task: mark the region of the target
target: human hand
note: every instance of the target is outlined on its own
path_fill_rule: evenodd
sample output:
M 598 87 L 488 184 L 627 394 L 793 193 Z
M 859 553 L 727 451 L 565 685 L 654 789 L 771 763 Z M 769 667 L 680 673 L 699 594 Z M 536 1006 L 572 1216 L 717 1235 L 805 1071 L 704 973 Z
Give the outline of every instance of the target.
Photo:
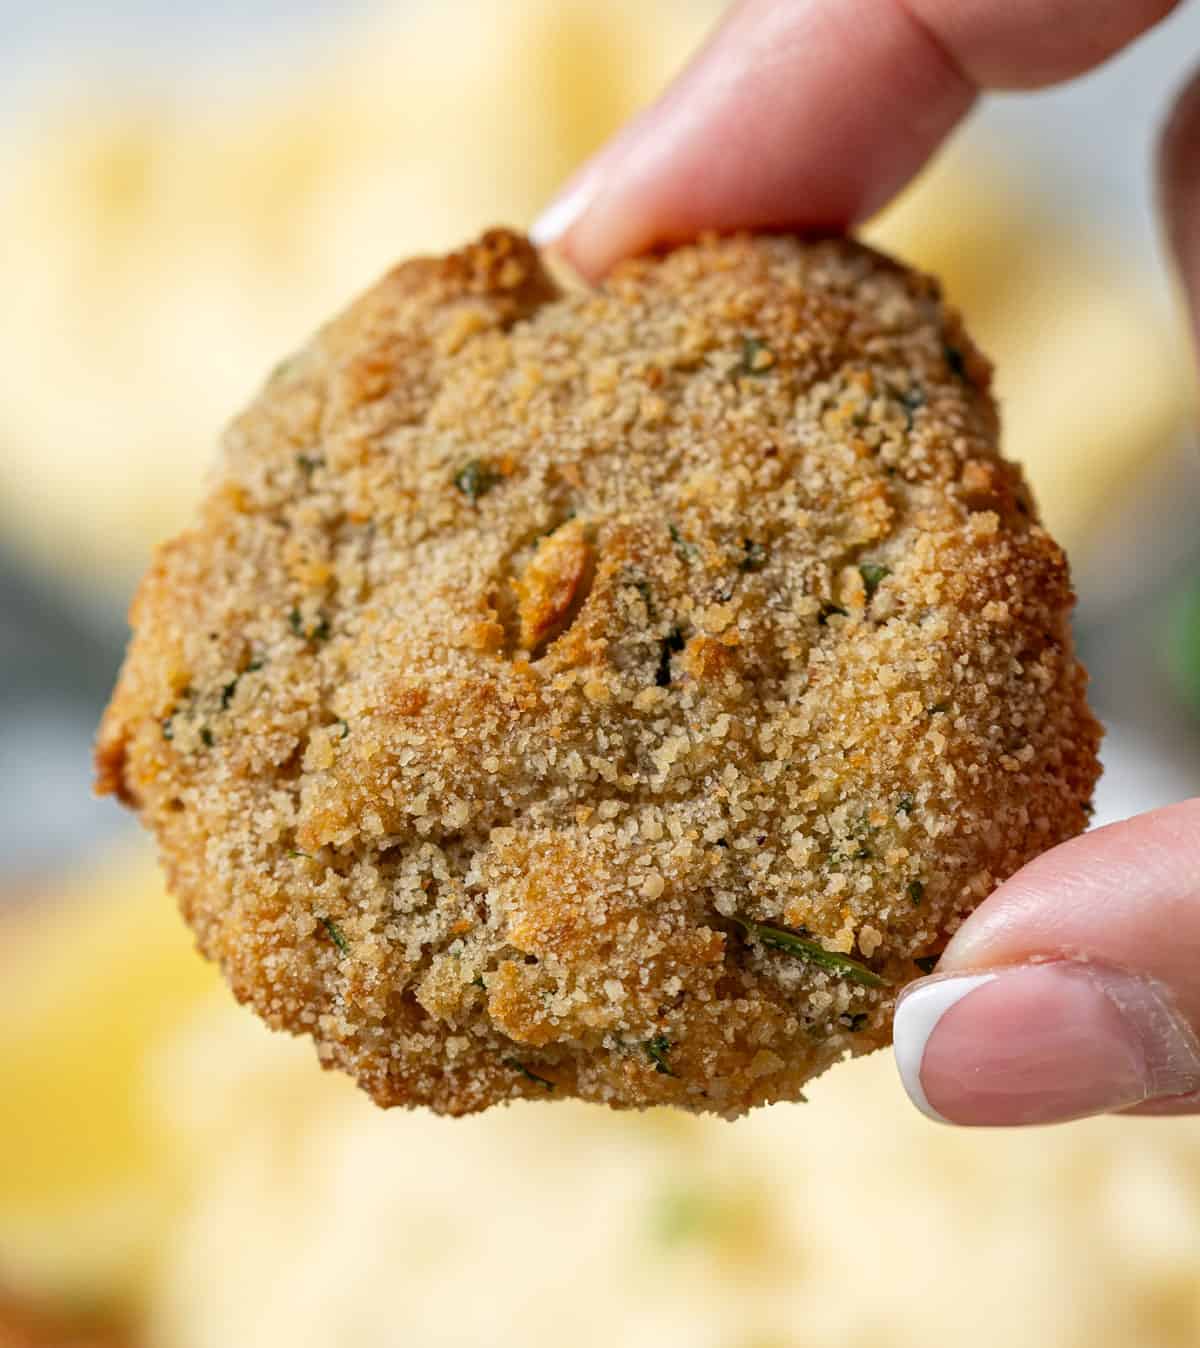
M 909 180 L 985 89 L 1035 88 L 1080 74 L 1118 51 L 1173 9 L 1178 0 L 742 0 L 667 93 L 584 166 L 534 228 L 534 240 L 559 252 L 586 277 L 597 278 L 622 256 L 708 229 L 779 227 L 817 231 L 846 229 L 880 207 Z M 915 1103 L 934 1117 L 963 1125 L 1044 1123 L 1115 1111 L 1166 1114 L 1200 1112 L 1200 798 L 1084 835 L 1043 855 L 997 889 L 952 938 L 934 975 L 905 989 L 895 1019 L 895 1051 L 902 1078 Z M 1163 139 L 1160 173 L 1167 228 L 1200 332 L 1200 75 L 1180 96 Z

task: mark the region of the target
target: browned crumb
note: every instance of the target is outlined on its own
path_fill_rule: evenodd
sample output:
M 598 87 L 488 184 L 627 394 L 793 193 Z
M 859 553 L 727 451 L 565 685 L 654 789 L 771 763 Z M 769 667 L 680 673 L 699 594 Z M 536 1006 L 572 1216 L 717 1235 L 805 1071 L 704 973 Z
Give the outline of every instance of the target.
M 624 1107 L 666 1103 L 733 1116 L 756 1104 L 798 1097 L 804 1082 L 837 1059 L 887 1043 L 895 995 L 1003 876 L 1085 825 L 1099 740 L 1067 629 L 1072 597 L 1064 555 L 1038 524 L 1018 469 L 1000 458 L 988 368 L 931 282 L 852 242 L 771 237 L 714 239 L 621 266 L 598 292 L 559 295 L 525 239 L 499 230 L 449 258 L 404 263 L 283 367 L 227 435 L 220 473 L 195 529 L 162 549 L 132 608 L 134 639 L 98 741 L 99 789 L 120 794 L 158 835 L 171 884 L 202 948 L 271 1025 L 314 1036 L 323 1061 L 352 1072 L 377 1101 L 465 1113 L 508 1099 L 582 1097 Z

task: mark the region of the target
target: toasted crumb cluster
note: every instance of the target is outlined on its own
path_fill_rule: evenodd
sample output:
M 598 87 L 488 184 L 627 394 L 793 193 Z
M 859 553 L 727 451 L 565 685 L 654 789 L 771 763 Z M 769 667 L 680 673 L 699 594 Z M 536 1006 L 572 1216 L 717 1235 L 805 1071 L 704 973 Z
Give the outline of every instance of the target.
M 776 236 L 715 239 L 622 265 L 598 291 L 561 294 L 524 238 L 497 230 L 454 256 L 404 263 L 280 369 L 227 435 L 219 475 L 195 529 L 162 549 L 133 606 L 133 643 L 99 736 L 99 785 L 136 807 L 158 836 L 171 884 L 203 950 L 270 1025 L 315 1037 L 323 1062 L 349 1071 L 378 1102 L 464 1114 L 506 1099 L 579 1097 L 625 1107 L 664 1103 L 731 1116 L 785 1098 L 834 1061 L 887 1043 L 897 988 L 928 967 L 965 914 L 1028 858 L 1083 828 L 1097 770 L 1097 732 L 1067 628 L 1072 598 L 1064 555 L 1040 527 L 1017 468 L 1000 458 L 988 368 L 930 281 L 853 242 Z

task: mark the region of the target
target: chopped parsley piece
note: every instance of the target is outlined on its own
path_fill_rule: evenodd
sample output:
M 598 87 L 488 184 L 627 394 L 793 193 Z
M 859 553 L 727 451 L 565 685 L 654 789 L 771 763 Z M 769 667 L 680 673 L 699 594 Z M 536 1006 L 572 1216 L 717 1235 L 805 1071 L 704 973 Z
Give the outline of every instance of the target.
M 162 721 L 162 728 L 163 738 L 168 741 L 172 741 L 174 737 L 174 728 L 173 724 L 174 718 L 174 714 Z
M 936 966 L 940 957 L 939 955 L 934 954 L 928 956 L 918 957 L 914 958 L 914 964 L 926 975 L 931 974 Z
M 764 341 L 756 337 L 746 337 L 743 342 L 740 362 L 735 369 L 736 374 L 757 377 L 765 376 L 776 363 L 775 353 Z
M 317 625 L 310 631 L 306 631 L 302 614 L 298 607 L 293 607 L 288 618 L 290 627 L 294 635 L 300 637 L 309 642 L 327 641 L 331 634 L 331 627 L 328 617 L 323 613 L 319 615 Z
M 350 730 L 348 723 L 344 720 L 338 720 L 335 724 L 341 727 L 341 734 L 338 739 L 343 740 L 349 736 Z
M 944 714 L 950 710 L 950 701 L 942 701 L 932 705 L 927 709 L 930 716 L 935 715 Z
M 682 634 L 678 628 L 673 628 L 667 637 L 660 640 L 660 654 L 658 667 L 656 671 L 655 682 L 658 687 L 666 687 L 670 685 L 672 676 L 671 667 L 671 655 L 683 650 L 685 645 Z
M 302 453 L 295 456 L 295 462 L 300 469 L 307 474 L 311 474 L 316 469 L 325 466 L 325 459 L 320 456 L 310 456 Z
M 540 1084 L 548 1091 L 552 1092 L 555 1088 L 555 1083 L 543 1077 L 532 1071 L 517 1059 L 512 1057 L 503 1059 L 505 1065 L 517 1071 L 529 1080 Z
M 762 543 L 745 538 L 742 543 L 744 554 L 739 564 L 739 570 L 746 574 L 761 571 L 766 564 L 768 555 L 765 547 Z
M 897 805 L 897 811 L 910 816 L 915 806 L 914 798 L 908 794 L 904 794 L 900 799 Z
M 840 616 L 845 617 L 849 616 L 847 611 L 844 607 L 830 602 L 825 602 L 822 606 L 818 615 L 818 624 L 825 627 L 832 616 Z
M 306 852 L 298 849 L 290 849 L 288 855 L 292 857 L 308 859 L 313 859 L 312 854 Z
M 868 600 L 872 598 L 882 581 L 891 574 L 890 568 L 880 564 L 872 563 L 865 563 L 860 565 L 858 569 L 863 580 Z
M 908 895 L 914 907 L 919 906 L 923 900 L 925 889 L 924 883 L 919 880 L 912 880 L 908 886 Z
M 689 561 L 698 558 L 700 551 L 697 545 L 684 539 L 676 525 L 672 522 L 668 527 L 670 537 L 675 550 L 682 560 Z
M 206 748 L 212 748 L 214 744 L 214 737 L 210 728 L 204 725 L 200 732 L 200 737 L 203 743 Z
M 647 1055 L 655 1067 L 656 1072 L 673 1077 L 677 1075 L 671 1068 L 669 1062 L 669 1054 L 673 1046 L 671 1042 L 665 1036 L 660 1034 L 645 1042 L 643 1046 Z
M 342 954 L 348 953 L 350 948 L 348 940 L 338 925 L 331 919 L 327 917 L 321 917 L 320 921 L 333 942 Z
M 482 460 L 474 459 L 464 465 L 453 478 L 454 486 L 474 504 L 484 495 L 497 485 L 499 478 L 493 469 Z
M 244 670 L 223 686 L 221 693 L 221 706 L 222 710 L 228 709 L 234 697 L 239 683 L 244 674 L 256 672 L 263 668 L 263 659 L 254 659 L 246 666 Z
M 790 931 L 734 916 L 732 920 L 741 928 L 748 940 L 795 956 L 820 968 L 866 987 L 881 988 L 888 986 L 885 980 L 865 966 L 843 954 L 827 950 L 817 942 L 805 939 Z
M 482 975 L 478 975 L 471 980 L 471 986 L 484 990 L 486 990 L 486 985 Z
M 854 1033 L 861 1031 L 866 1025 L 870 1016 L 864 1012 L 851 1014 L 839 1016 L 839 1023 Z

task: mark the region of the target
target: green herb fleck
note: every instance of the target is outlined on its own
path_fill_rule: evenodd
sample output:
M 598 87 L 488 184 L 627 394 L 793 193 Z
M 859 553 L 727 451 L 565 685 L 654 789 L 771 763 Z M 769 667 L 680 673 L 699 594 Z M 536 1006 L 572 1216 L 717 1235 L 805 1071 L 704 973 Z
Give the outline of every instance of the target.
M 228 709 L 235 694 L 240 676 L 236 676 L 223 686 L 221 694 L 221 707 L 223 710 Z
M 885 578 L 892 574 L 888 567 L 874 563 L 864 563 L 859 566 L 859 571 L 864 583 L 867 599 L 872 598 L 878 588 Z
M 327 641 L 332 633 L 328 617 L 324 613 L 319 614 L 317 625 L 310 631 L 306 631 L 303 617 L 298 607 L 294 607 L 289 614 L 289 624 L 293 634 L 309 642 Z
M 864 1012 L 839 1016 L 839 1023 L 854 1033 L 861 1031 L 868 1023 L 869 1015 Z
M 333 942 L 342 954 L 347 954 L 350 948 L 348 940 L 338 925 L 331 919 L 327 917 L 321 917 L 320 921 Z
M 931 974 L 934 970 L 940 957 L 937 953 L 929 956 L 918 957 L 914 958 L 914 964 L 926 975 Z
M 340 740 L 344 740 L 349 736 L 350 730 L 348 723 L 344 720 L 338 720 L 335 724 L 341 727 L 341 734 L 339 737 Z
M 482 975 L 478 975 L 471 980 L 471 986 L 484 990 L 486 990 L 486 985 Z
M 747 939 L 795 956 L 818 967 L 866 987 L 881 988 L 888 986 L 887 982 L 867 967 L 840 953 L 827 950 L 817 942 L 802 938 L 786 930 L 734 916 L 732 920 L 743 930 Z
M 761 377 L 769 373 L 776 362 L 775 352 L 762 339 L 755 337 L 746 337 L 743 342 L 740 362 L 735 368 L 735 374 Z
M 912 880 L 908 886 L 908 895 L 914 907 L 919 906 L 922 902 L 924 897 L 925 889 L 924 883 L 919 880 Z
M 914 424 L 914 412 L 926 404 L 926 396 L 923 389 L 919 386 L 915 386 L 902 395 L 901 402 L 905 409 L 906 419 L 905 430 L 911 430 Z
M 298 467 L 305 473 L 310 475 L 315 469 L 325 466 L 325 459 L 320 456 L 310 456 L 302 453 L 295 456 L 295 461 Z
M 952 373 L 959 378 L 966 378 L 967 372 L 964 354 L 959 348 L 949 343 L 944 343 L 943 350 L 945 359 Z
M 744 554 L 739 564 L 739 570 L 745 573 L 757 572 L 763 569 L 767 562 L 767 550 L 762 543 L 745 538 L 742 543 Z
M 671 664 L 671 655 L 683 651 L 685 643 L 681 631 L 677 628 L 673 628 L 666 638 L 660 640 L 660 654 L 658 667 L 656 671 L 655 682 L 658 687 L 666 687 L 670 685 L 672 677 Z
M 647 1055 L 655 1067 L 656 1072 L 672 1077 L 677 1075 L 671 1068 L 669 1062 L 669 1054 L 673 1046 L 671 1042 L 663 1035 L 659 1034 L 647 1041 L 643 1046 Z
M 162 721 L 162 728 L 163 738 L 168 741 L 172 741 L 174 737 L 174 728 L 173 724 L 174 718 L 174 714 Z
M 295 858 L 313 859 L 312 854 L 298 849 L 289 849 L 288 855 Z
M 203 743 L 206 748 L 212 748 L 214 744 L 214 738 L 213 733 L 209 727 L 205 726 L 200 730 L 200 737 Z
M 949 711 L 951 705 L 949 701 L 941 701 L 930 706 L 927 710 L 929 715 L 935 715 L 944 714 Z
M 669 534 L 675 550 L 682 560 L 689 562 L 699 557 L 701 551 L 697 545 L 684 539 L 676 525 L 672 522 L 668 527 Z
M 915 806 L 914 798 L 909 793 L 901 796 L 897 806 L 897 811 L 910 816 Z
M 329 934 L 329 938 L 342 954 L 348 954 L 352 944 L 345 937 L 345 933 L 332 918 L 321 918 L 321 924 Z
M 497 485 L 499 478 L 493 469 L 482 460 L 474 459 L 464 465 L 453 478 L 454 486 L 474 504 Z
M 847 611 L 844 607 L 830 602 L 825 602 L 821 607 L 818 617 L 818 624 L 823 627 L 827 625 L 830 618 L 834 616 L 840 616 L 845 617 L 849 616 Z
M 517 1059 L 512 1057 L 503 1059 L 505 1065 L 517 1071 L 529 1080 L 540 1084 L 548 1091 L 552 1092 L 555 1088 L 555 1083 L 543 1077 L 532 1071 Z

